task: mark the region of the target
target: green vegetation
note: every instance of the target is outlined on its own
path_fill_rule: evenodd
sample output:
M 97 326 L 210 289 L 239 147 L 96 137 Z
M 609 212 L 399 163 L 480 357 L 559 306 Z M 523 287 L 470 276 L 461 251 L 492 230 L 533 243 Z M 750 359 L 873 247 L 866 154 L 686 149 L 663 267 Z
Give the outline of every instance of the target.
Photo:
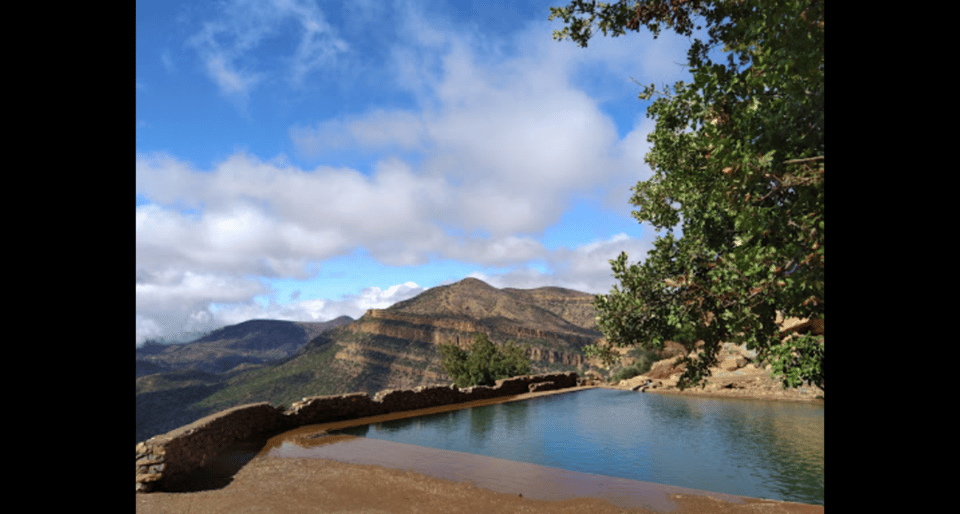
M 633 348 L 627 355 L 636 359 L 635 364 L 641 370 L 639 374 L 647 372 L 656 361 L 660 359 L 659 352 L 641 348 Z
M 634 217 L 667 234 L 658 237 L 643 263 L 628 265 L 626 252 L 610 262 L 619 285 L 595 299 L 599 326 L 611 345 L 658 349 L 685 328 L 705 343 L 698 355 L 681 359 L 687 366 L 678 386 L 704 385 L 722 342 L 746 343 L 788 388 L 810 383 L 824 387 L 824 339 L 822 335 L 781 336 L 775 320 L 779 309 L 785 317 L 824 318 L 824 2 L 820 0 L 622 0 L 612 3 L 573 0 L 567 7 L 551 8 L 550 20 L 558 16 L 567 26 L 553 35 L 556 40 L 570 39 L 585 48 L 595 26 L 612 38 L 645 27 L 656 37 L 664 27 L 691 40 L 686 66 L 694 80 L 667 87 L 644 86 L 639 98 L 652 101 L 646 112 L 657 124 L 648 138 L 653 147 L 645 157 L 654 175 L 633 188 Z M 590 353 L 615 363 L 616 353 L 608 346 L 589 348 Z M 682 228 L 682 237 L 673 236 L 676 228 Z
M 610 381 L 615 383 L 627 379 L 646 373 L 650 370 L 654 362 L 660 359 L 657 352 L 648 349 L 640 348 L 633 348 L 627 354 L 627 356 L 636 360 L 632 363 L 619 369 L 610 376 Z
M 620 369 L 611 376 L 610 382 L 615 383 L 637 376 L 649 371 L 650 365 L 643 366 L 639 362 Z
M 265 401 L 278 406 L 287 406 L 304 396 L 330 394 L 337 394 L 342 386 L 342 378 L 330 372 L 335 355 L 342 347 L 322 334 L 311 342 L 308 349 L 297 356 L 275 365 L 246 370 L 229 376 L 224 387 L 194 405 L 198 407 L 215 411 L 246 403 Z
M 524 350 L 511 341 L 500 347 L 491 342 L 484 333 L 475 333 L 474 341 L 469 350 L 465 351 L 454 344 L 440 344 L 439 349 L 442 356 L 441 365 L 448 375 L 454 379 L 456 386 L 462 388 L 478 385 L 491 386 L 495 385 L 496 380 L 530 373 L 530 361 Z

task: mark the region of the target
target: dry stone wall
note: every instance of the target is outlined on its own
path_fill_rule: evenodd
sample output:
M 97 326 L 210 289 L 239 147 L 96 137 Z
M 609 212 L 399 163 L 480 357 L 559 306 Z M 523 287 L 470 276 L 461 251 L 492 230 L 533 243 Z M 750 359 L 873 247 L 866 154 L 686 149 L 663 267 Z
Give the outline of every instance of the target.
M 137 459 L 136 463 L 137 491 L 146 491 L 162 484 L 163 479 L 186 473 L 202 466 L 219 453 L 236 444 L 254 437 L 282 430 L 287 425 L 282 410 L 264 402 L 234 407 L 200 419 L 190 424 L 140 443 L 136 445 Z
M 136 492 L 162 491 L 179 477 L 201 467 L 219 454 L 236 445 L 255 437 L 268 437 L 300 426 L 339 421 L 521 394 L 529 392 L 563 389 L 579 385 L 576 372 L 564 373 L 531 375 L 498 380 L 493 387 L 482 386 L 460 389 L 455 386 L 420 387 L 412 390 L 384 390 L 371 397 L 365 393 L 310 397 L 295 403 L 286 411 L 264 402 L 235 407 L 203 418 L 195 422 L 137 444 L 136 449 Z

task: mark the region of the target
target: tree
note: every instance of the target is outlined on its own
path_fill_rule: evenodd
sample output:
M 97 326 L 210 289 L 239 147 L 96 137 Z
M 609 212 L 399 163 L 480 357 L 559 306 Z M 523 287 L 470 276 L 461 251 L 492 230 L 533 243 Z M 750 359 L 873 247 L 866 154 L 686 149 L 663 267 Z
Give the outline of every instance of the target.
M 490 341 L 485 334 L 476 333 L 469 351 L 465 351 L 454 344 L 440 344 L 439 348 L 442 356 L 441 365 L 450 377 L 454 379 L 457 387 L 470 387 L 476 385 L 494 386 L 498 379 L 511 377 L 530 373 L 530 362 L 524 350 L 510 340 L 506 345 L 499 347 Z
M 654 99 L 646 114 L 657 122 L 648 140 L 654 145 L 645 158 L 654 175 L 632 188 L 635 219 L 652 224 L 659 234 L 643 264 L 628 264 L 625 252 L 610 262 L 619 285 L 595 299 L 599 325 L 610 344 L 590 347 L 589 352 L 614 363 L 613 347 L 634 345 L 656 349 L 686 330 L 705 343 L 696 356 L 683 358 L 686 369 L 678 386 L 704 385 L 722 340 L 748 344 L 788 388 L 811 382 L 823 388 L 824 339 L 822 335 L 781 336 L 775 316 L 824 319 L 824 224 L 823 201 L 824 157 L 824 0 L 621 0 L 612 4 L 575 0 L 566 7 L 552 8 L 550 19 L 561 18 L 566 24 L 553 38 L 570 39 L 585 48 L 596 27 L 613 38 L 646 26 L 656 38 L 664 26 L 691 40 L 687 64 L 694 80 L 657 90 L 654 85 L 644 86 L 640 99 Z M 683 228 L 680 237 L 673 234 L 676 226 Z M 707 41 L 699 39 L 705 26 Z

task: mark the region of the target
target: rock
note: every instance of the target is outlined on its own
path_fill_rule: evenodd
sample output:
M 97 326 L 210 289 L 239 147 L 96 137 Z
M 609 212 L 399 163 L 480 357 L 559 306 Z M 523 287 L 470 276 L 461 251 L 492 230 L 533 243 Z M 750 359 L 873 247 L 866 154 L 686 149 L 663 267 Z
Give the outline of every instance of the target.
M 150 465 L 157 464 L 164 462 L 163 457 L 158 455 L 148 454 L 143 457 L 136 460 L 136 466 L 146 466 Z
M 533 392 L 542 391 L 552 390 L 556 388 L 554 382 L 550 381 L 546 381 L 542 382 L 533 383 L 529 384 L 529 392 Z
M 740 368 L 746 366 L 748 362 L 747 359 L 739 355 L 730 355 L 724 359 L 719 364 L 719 368 L 725 371 L 733 371 Z
M 676 374 L 681 373 L 685 370 L 685 366 L 676 363 L 677 359 L 664 359 L 653 364 L 650 370 L 645 375 L 648 377 L 656 379 L 667 379 Z

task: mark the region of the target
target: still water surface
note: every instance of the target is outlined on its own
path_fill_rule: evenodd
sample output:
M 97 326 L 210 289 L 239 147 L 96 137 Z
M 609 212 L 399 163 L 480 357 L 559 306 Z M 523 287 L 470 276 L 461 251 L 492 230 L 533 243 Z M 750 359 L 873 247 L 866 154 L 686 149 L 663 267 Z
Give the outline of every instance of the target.
M 572 393 L 555 395 L 403 419 L 337 430 L 342 434 L 505 459 L 573 471 L 750 497 L 824 505 L 824 404 L 705 398 L 651 394 L 598 388 Z

